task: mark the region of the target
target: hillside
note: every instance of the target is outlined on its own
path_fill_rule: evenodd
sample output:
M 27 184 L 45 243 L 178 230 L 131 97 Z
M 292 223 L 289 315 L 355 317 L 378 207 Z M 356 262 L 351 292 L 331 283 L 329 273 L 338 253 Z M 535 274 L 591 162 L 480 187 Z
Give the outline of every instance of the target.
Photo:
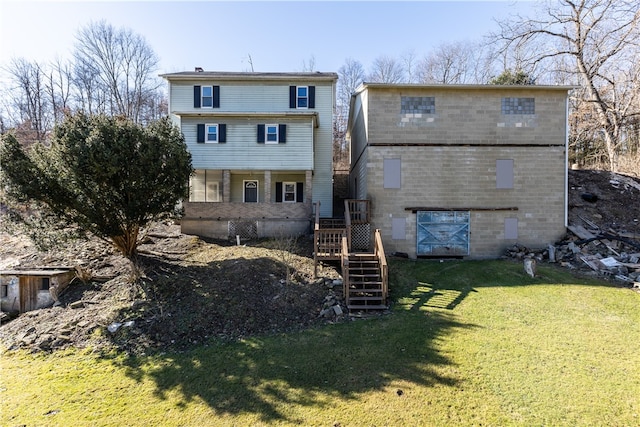
M 78 265 L 94 279 L 86 283 L 76 280 L 60 297 L 61 305 L 26 313 L 0 327 L 0 342 L 7 347 L 48 351 L 72 346 L 105 349 L 114 348 L 134 353 L 170 348 L 180 349 L 206 342 L 210 338 L 235 339 L 250 335 L 279 333 L 347 319 L 326 308 L 340 303 L 339 271 L 329 266 L 320 269 L 320 279 L 314 279 L 311 240 L 307 237 L 298 240 L 291 255 L 278 249 L 279 241 L 259 241 L 240 246 L 226 242 L 207 240 L 180 234 L 177 224 L 157 224 L 140 248 L 139 265 L 135 270 L 106 243 L 99 240 L 79 241 L 52 252 L 41 253 L 23 236 L 0 235 L 0 269 L 33 267 L 44 265 Z M 640 235 L 640 181 L 629 177 L 596 171 L 569 171 L 569 224 L 596 224 L 603 230 Z M 294 268 L 293 283 L 286 283 L 285 263 Z M 132 274 L 141 276 L 141 286 L 130 285 Z

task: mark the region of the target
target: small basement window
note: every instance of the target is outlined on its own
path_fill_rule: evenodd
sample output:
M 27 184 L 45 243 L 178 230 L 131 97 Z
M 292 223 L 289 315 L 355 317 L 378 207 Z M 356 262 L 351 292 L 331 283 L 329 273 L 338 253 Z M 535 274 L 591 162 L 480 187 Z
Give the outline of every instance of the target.
M 45 277 L 41 279 L 41 285 L 40 290 L 49 290 L 50 286 L 50 278 L 46 277 Z
M 8 295 L 8 285 L 1 285 L 0 288 L 0 297 L 2 298 L 6 298 Z

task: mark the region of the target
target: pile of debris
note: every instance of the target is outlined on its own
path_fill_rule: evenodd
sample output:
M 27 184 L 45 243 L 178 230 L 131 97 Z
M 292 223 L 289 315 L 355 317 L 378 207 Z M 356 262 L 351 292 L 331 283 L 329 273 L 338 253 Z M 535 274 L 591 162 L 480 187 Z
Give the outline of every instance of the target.
M 531 259 L 541 262 L 559 263 L 561 266 L 572 269 L 583 269 L 591 271 L 594 275 L 608 279 L 613 279 L 629 286 L 640 288 L 640 236 L 617 232 L 611 229 L 604 231 L 595 224 L 583 218 L 588 227 L 573 224 L 568 227 L 569 231 L 563 240 L 554 244 L 549 244 L 547 248 L 539 250 L 532 250 L 522 245 L 517 244 L 507 249 L 505 255 L 506 257 L 525 261 Z

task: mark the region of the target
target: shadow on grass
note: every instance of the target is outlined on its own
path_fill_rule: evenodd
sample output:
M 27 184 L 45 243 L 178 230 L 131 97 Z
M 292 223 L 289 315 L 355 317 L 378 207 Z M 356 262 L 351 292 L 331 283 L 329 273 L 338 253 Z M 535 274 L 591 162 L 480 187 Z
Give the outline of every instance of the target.
M 452 362 L 439 352 L 437 343 L 458 329 L 476 326 L 459 323 L 453 311 L 464 299 L 479 288 L 494 286 L 521 286 L 567 282 L 571 275 L 552 268 L 540 268 L 538 277 L 530 278 L 522 270 L 522 265 L 502 261 L 424 262 L 392 260 L 390 265 L 391 279 L 390 288 L 395 309 L 392 315 L 321 327 L 294 333 L 254 337 L 238 341 L 218 341 L 184 352 L 114 360 L 131 377 L 139 381 L 150 379 L 155 383 L 157 396 L 162 399 L 174 398 L 176 391 L 182 400 L 177 406 L 184 406 L 191 401 L 204 401 L 215 413 L 232 415 L 253 414 L 265 422 L 282 420 L 299 424 L 302 420 L 292 419 L 285 409 L 289 404 L 322 409 L 337 399 L 350 400 L 370 391 L 397 392 L 387 389 L 396 379 L 425 387 L 436 385 L 457 386 L 459 379 L 442 374 Z M 215 282 L 214 271 L 224 271 L 235 264 L 203 266 L 203 272 Z M 223 299 L 204 299 L 198 310 L 231 302 Z M 223 294 L 196 287 L 193 292 L 214 295 Z M 198 277 L 201 285 L 205 280 L 191 268 L 190 277 Z M 593 284 L 602 282 L 574 279 L 576 283 Z M 264 266 L 258 268 L 264 277 Z
M 548 265 L 539 266 L 535 277 L 528 276 L 524 271 L 522 263 L 502 260 L 468 261 L 453 260 L 449 261 L 427 260 L 411 261 L 394 259 L 390 261 L 390 291 L 397 306 L 413 311 L 419 311 L 431 308 L 438 309 L 453 310 L 471 294 L 477 292 L 479 288 L 495 287 L 526 286 L 559 283 L 570 283 L 590 285 L 607 285 L 604 281 L 574 277 L 567 270 Z
M 396 379 L 423 386 L 439 384 L 455 386 L 458 379 L 439 374 L 450 361 L 438 352 L 435 343 L 458 328 L 471 327 L 459 323 L 446 313 L 419 314 L 406 312 L 390 316 L 327 326 L 296 333 L 265 337 L 256 337 L 232 343 L 217 342 L 188 352 L 147 358 L 131 357 L 119 362 L 129 376 L 139 381 L 150 378 L 155 382 L 157 396 L 163 400 L 176 390 L 184 400 L 177 405 L 182 406 L 195 399 L 203 401 L 218 414 L 254 414 L 264 422 L 280 420 L 299 424 L 302 420 L 293 419 L 282 410 L 289 405 L 300 405 L 322 410 L 329 407 L 334 399 L 357 399 L 362 392 L 382 391 Z M 396 389 L 389 389 L 388 393 L 396 393 Z

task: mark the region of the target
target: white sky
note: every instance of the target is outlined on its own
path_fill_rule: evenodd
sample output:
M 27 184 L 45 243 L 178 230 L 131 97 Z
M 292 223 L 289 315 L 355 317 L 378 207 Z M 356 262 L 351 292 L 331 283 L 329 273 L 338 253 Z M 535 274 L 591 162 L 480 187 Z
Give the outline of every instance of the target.
M 160 59 L 159 73 L 193 70 L 196 65 L 211 71 L 250 71 L 248 56 L 252 58 L 255 71 L 301 71 L 304 62 L 315 56 L 315 70 L 336 72 L 348 56 L 357 59 L 367 68 L 378 55 L 398 56 L 412 49 L 420 59 L 432 48 L 444 42 L 478 40 L 488 32 L 497 28 L 493 18 L 503 18 L 517 12 L 529 14 L 535 2 L 522 0 L 482 1 L 413 1 L 409 2 L 323 1 L 250 2 L 246 1 L 60 1 L 0 0 L 0 67 L 4 67 L 13 56 L 41 62 L 50 61 L 57 57 L 67 57 L 73 49 L 74 35 L 80 27 L 102 19 L 117 27 L 127 27 L 144 37 Z

